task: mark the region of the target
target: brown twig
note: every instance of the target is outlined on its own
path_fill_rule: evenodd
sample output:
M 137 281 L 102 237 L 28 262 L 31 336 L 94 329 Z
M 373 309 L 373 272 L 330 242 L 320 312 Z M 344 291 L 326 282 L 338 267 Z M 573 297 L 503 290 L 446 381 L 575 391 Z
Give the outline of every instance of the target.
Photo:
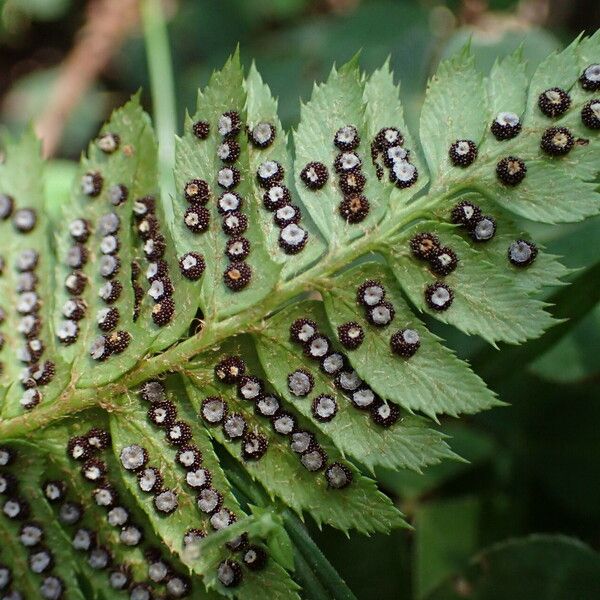
M 59 73 L 51 91 L 47 106 L 37 121 L 35 128 L 37 133 L 43 141 L 44 153 L 46 157 L 54 154 L 59 144 L 68 119 L 72 112 L 77 106 L 86 92 L 109 62 L 128 34 L 139 21 L 138 0 L 91 0 L 87 8 L 86 23 L 78 33 L 75 44 L 61 65 Z

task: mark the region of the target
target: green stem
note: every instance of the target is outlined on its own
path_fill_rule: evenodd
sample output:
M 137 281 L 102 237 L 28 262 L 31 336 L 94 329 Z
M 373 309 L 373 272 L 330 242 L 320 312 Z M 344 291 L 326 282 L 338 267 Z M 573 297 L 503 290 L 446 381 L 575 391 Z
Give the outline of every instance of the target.
M 309 535 L 305 527 L 294 513 L 286 509 L 283 513 L 284 522 L 289 535 L 295 547 L 308 567 L 308 572 L 314 573 L 322 586 L 328 593 L 325 597 L 340 600 L 357 600 L 355 596 Z
M 161 0 L 142 0 L 141 5 L 141 11 L 153 106 L 153 113 L 159 147 L 159 168 L 160 188 L 163 197 L 174 194 L 174 182 L 173 175 L 175 159 L 176 112 L 175 91 L 171 56 L 167 29 L 161 4 Z M 168 202 L 163 205 L 168 206 Z

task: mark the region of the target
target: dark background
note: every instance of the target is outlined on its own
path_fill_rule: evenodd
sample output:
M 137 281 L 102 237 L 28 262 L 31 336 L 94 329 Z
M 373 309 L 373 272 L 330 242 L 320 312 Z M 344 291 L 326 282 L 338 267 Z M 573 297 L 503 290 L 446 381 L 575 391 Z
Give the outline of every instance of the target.
M 593 265 L 600 255 L 599 219 L 581 224 L 549 228 L 527 224 L 535 237 L 579 271 L 572 274 L 573 287 L 547 291 L 557 314 L 571 321 L 519 349 L 503 348 L 502 354 L 437 323 L 430 326 L 459 351 L 510 406 L 478 416 L 443 422 L 455 451 L 470 462 L 448 462 L 422 475 L 379 471 L 381 484 L 406 514 L 416 529 L 370 538 L 354 535 L 349 539 L 334 530 L 314 531 L 314 538 L 359 598 L 532 598 L 501 573 L 535 578 L 539 566 L 542 581 L 550 583 L 568 559 L 583 570 L 576 583 L 560 580 L 575 600 L 590 589 L 586 577 L 600 577 L 599 558 L 573 543 L 550 538 L 542 550 L 533 544 L 524 549 L 511 543 L 468 568 L 468 559 L 494 544 L 534 533 L 565 534 L 600 549 L 600 360 L 599 268 Z M 362 48 L 361 63 L 367 71 L 381 64 L 389 54 L 401 86 L 409 123 L 415 131 L 425 83 L 441 58 L 450 54 L 471 38 L 479 67 L 486 71 L 498 55 L 506 54 L 522 43 L 532 71 L 541 59 L 585 30 L 593 33 L 600 25 L 600 3 L 596 0 L 455 1 L 361 0 L 185 0 L 166 2 L 175 71 L 179 122 L 213 69 L 220 67 L 239 41 L 245 65 L 254 60 L 280 101 L 280 115 L 288 128 L 298 123 L 299 98 L 308 99 L 313 80 L 324 80 L 333 62 L 344 62 Z M 109 0 L 0 0 L 0 119 L 2 126 L 16 132 L 32 120 L 43 122 L 59 71 L 69 68 L 75 73 L 74 88 L 62 86 L 59 93 L 74 102 L 56 128 L 49 191 L 68 189 L 73 163 L 111 109 L 141 87 L 145 104 L 152 110 L 143 39 L 135 19 L 123 26 L 122 5 Z M 86 36 L 101 28 L 121 28 L 102 65 L 89 65 L 93 50 L 85 47 Z M 473 568 L 482 568 L 496 594 L 472 589 Z M 77 97 L 78 76 L 91 79 L 82 96 Z

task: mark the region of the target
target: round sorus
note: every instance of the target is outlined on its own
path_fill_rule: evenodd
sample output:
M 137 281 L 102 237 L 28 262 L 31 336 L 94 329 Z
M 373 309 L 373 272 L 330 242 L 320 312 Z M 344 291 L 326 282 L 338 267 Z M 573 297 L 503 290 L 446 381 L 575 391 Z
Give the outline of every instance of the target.
M 140 387 L 140 395 L 142 400 L 152 403 L 166 401 L 166 389 L 163 383 L 157 380 L 148 380 Z
M 262 187 L 267 188 L 274 184 L 282 181 L 284 176 L 284 170 L 282 166 L 279 162 L 273 160 L 269 160 L 260 164 L 257 170 L 256 176 L 259 183 Z
M 410 358 L 416 353 L 420 346 L 420 337 L 417 331 L 413 329 L 402 329 L 393 334 L 390 339 L 390 346 L 393 353 L 406 358 Z
M 199 279 L 205 271 L 206 265 L 204 258 L 201 254 L 194 252 L 189 252 L 180 257 L 179 262 L 180 270 L 183 276 L 190 280 L 195 281 Z
M 291 340 L 302 345 L 316 334 L 318 330 L 317 324 L 312 320 L 304 318 L 300 318 L 295 320 L 290 327 L 290 336 Z
M 109 349 L 110 353 L 115 354 L 119 354 L 123 352 L 129 345 L 131 341 L 131 334 L 124 330 L 119 330 L 112 333 L 106 338 L 106 342 Z
M 515 186 L 522 182 L 525 177 L 527 170 L 527 168 L 523 160 L 517 157 L 512 156 L 508 156 L 499 161 L 496 166 L 496 174 L 498 179 L 503 183 L 510 186 Z
M 185 184 L 184 193 L 185 198 L 188 202 L 199 203 L 203 205 L 207 203 L 210 198 L 210 189 L 208 184 L 205 180 L 199 179 L 192 179 Z
M 69 232 L 74 241 L 82 243 L 86 242 L 91 232 L 90 222 L 84 219 L 79 218 L 75 219 L 69 223 Z
M 352 322 L 344 323 L 337 328 L 338 338 L 341 344 L 346 348 L 350 350 L 357 349 L 362 343 L 364 339 L 364 332 L 361 326 L 357 322 L 351 321 Z
M 208 229 L 210 222 L 210 212 L 206 207 L 194 204 L 188 207 L 185 212 L 183 219 L 185 224 L 189 230 L 195 233 L 200 233 L 204 232 Z
M 251 268 L 247 263 L 241 262 L 236 262 L 230 264 L 225 270 L 223 274 L 223 281 L 228 288 L 235 292 L 242 290 L 250 283 L 252 272 Z
M 364 189 L 366 182 L 365 176 L 359 172 L 348 172 L 346 173 L 342 173 L 339 178 L 339 185 L 341 190 L 344 195 L 360 194 Z
M 581 75 L 579 79 L 581 85 L 584 90 L 589 91 L 596 91 L 600 90 L 600 64 L 592 64 L 585 68 Z
M 107 154 L 111 154 L 116 151 L 119 147 L 120 143 L 120 137 L 118 134 L 110 132 L 105 132 L 98 136 L 96 140 L 96 144 L 99 149 L 103 152 Z
M 13 197 L 3 193 L 0 193 L 0 219 L 5 220 L 9 218 L 12 214 L 14 207 L 14 201 Z
M 537 256 L 538 252 L 536 245 L 531 242 L 521 239 L 519 239 L 511 243 L 508 249 L 507 256 L 508 254 L 508 259 L 515 267 L 525 267 L 531 264 Z
M 208 138 L 210 131 L 210 124 L 206 121 L 200 120 L 193 123 L 192 127 L 192 131 L 195 136 L 200 140 L 204 140 Z
M 249 545 L 244 551 L 242 555 L 242 561 L 247 568 L 253 571 L 257 571 L 263 569 L 267 560 L 267 554 L 263 548 L 255 545 Z
M 297 224 L 291 223 L 281 229 L 278 239 L 278 244 L 286 254 L 297 254 L 304 248 L 308 240 L 308 232 Z
M 295 417 L 291 414 L 285 411 L 281 411 L 272 417 L 272 422 L 273 428 L 278 434 L 283 435 L 289 435 L 295 430 L 297 425 Z
M 373 306 L 382 302 L 385 297 L 385 289 L 379 281 L 371 280 L 366 280 L 357 288 L 357 302 L 366 307 Z
M 339 149 L 343 151 L 351 151 L 356 149 L 360 143 L 360 137 L 356 128 L 350 124 L 337 130 L 334 137 L 334 145 Z
M 600 129 L 600 97 L 595 99 L 591 100 L 584 105 L 581 111 L 581 119 L 584 125 L 589 128 L 595 130 Z
M 15 211 L 13 215 L 13 224 L 16 230 L 21 233 L 27 233 L 33 230 L 37 222 L 37 214 L 35 210 L 30 208 L 23 208 Z
M 461 201 L 452 208 L 451 215 L 451 221 L 453 224 L 462 225 L 468 229 L 472 229 L 481 217 L 481 209 L 476 205 L 467 201 Z
M 440 282 L 436 282 L 427 286 L 425 290 L 425 299 L 428 307 L 433 310 L 438 311 L 446 311 L 451 305 L 454 298 L 454 293 L 448 286 Z
M 294 205 L 288 204 L 276 210 L 274 216 L 274 222 L 278 227 L 282 228 L 290 224 L 297 224 L 301 219 L 301 213 L 300 208 Z
M 276 133 L 275 127 L 271 124 L 266 122 L 260 122 L 253 127 L 249 132 L 249 139 L 253 145 L 259 148 L 265 148 L 271 145 L 275 139 Z
M 399 161 L 394 164 L 390 170 L 389 177 L 391 182 L 395 183 L 396 187 L 403 189 L 411 186 L 418 180 L 418 170 L 413 164 L 407 161 Z
M 319 395 L 314 400 L 311 407 L 313 416 L 318 420 L 322 422 L 327 422 L 332 420 L 338 412 L 338 406 L 336 401 L 332 396 L 326 395 Z
M 181 446 L 187 444 L 192 437 L 192 429 L 188 423 L 181 421 L 176 421 L 166 428 L 166 438 L 169 443 L 175 446 Z
M 236 140 L 232 139 L 228 139 L 218 146 L 217 155 L 219 159 L 228 164 L 232 164 L 239 158 L 240 154 L 240 146 Z
M 557 117 L 565 113 L 571 105 L 571 99 L 568 93 L 562 89 L 557 87 L 554 87 L 546 90 L 539 95 L 538 100 L 538 106 L 543 114 L 549 117 Z
M 162 487 L 163 480 L 160 471 L 155 467 L 147 467 L 139 471 L 137 475 L 139 488 L 142 492 L 151 493 L 157 493 Z
M 105 430 L 96 427 L 89 430 L 86 436 L 89 446 L 96 450 L 103 450 L 109 447 L 111 439 L 110 434 Z
M 354 152 L 343 152 L 337 156 L 334 162 L 334 167 L 337 173 L 345 173 L 356 172 L 360 170 L 362 162 L 358 155 Z
M 167 325 L 172 320 L 175 310 L 175 305 L 173 299 L 170 297 L 166 297 L 160 302 L 156 303 L 152 309 L 151 315 L 154 323 L 161 327 Z
M 395 310 L 393 304 L 387 301 L 383 301 L 376 305 L 368 307 L 366 311 L 366 317 L 369 323 L 378 327 L 384 327 L 390 324 L 393 320 L 395 316 Z
M 429 232 L 424 232 L 414 236 L 410 242 L 410 247 L 413 255 L 417 258 L 425 260 L 428 260 L 436 250 L 438 250 L 440 246 L 440 242 L 437 236 Z
M 229 413 L 223 422 L 223 432 L 229 440 L 236 440 L 242 437 L 245 433 L 247 428 L 247 424 L 242 414 L 238 413 Z
M 376 148 L 382 151 L 392 146 L 401 145 L 404 143 L 404 139 L 401 133 L 397 128 L 392 127 L 388 127 L 380 130 L 375 137 L 374 142 Z
M 517 136 L 521 132 L 522 126 L 518 115 L 512 112 L 500 112 L 492 123 L 490 128 L 492 133 L 498 141 L 511 139 Z
M 102 285 L 98 292 L 99 297 L 107 304 L 113 304 L 119 298 L 123 288 L 121 283 L 117 280 L 112 280 L 114 281 L 109 281 Z
M 194 445 L 184 445 L 179 448 L 176 455 L 176 462 L 184 468 L 188 470 L 194 470 L 200 467 L 203 459 L 201 451 Z
M 223 500 L 222 494 L 210 486 L 206 486 L 200 491 L 197 497 L 197 505 L 200 511 L 206 514 L 212 514 L 221 508 Z
M 300 457 L 300 460 L 302 464 L 308 471 L 315 472 L 324 468 L 327 461 L 327 455 L 321 447 L 317 446 L 304 452 Z
M 221 423 L 225 417 L 228 411 L 227 403 L 222 398 L 214 396 L 206 398 L 202 403 L 200 413 L 203 419 L 210 424 L 215 425 Z
M 333 489 L 342 489 L 347 487 L 353 482 L 353 473 L 347 466 L 339 462 L 335 462 L 328 466 L 324 473 L 328 486 Z
M 391 426 L 396 422 L 397 422 L 400 416 L 400 410 L 395 404 L 382 402 L 380 403 L 376 403 L 371 409 L 371 418 L 376 424 L 382 427 L 387 428 Z
M 225 254 L 230 261 L 235 262 L 246 260 L 250 253 L 250 244 L 249 240 L 243 237 L 234 237 L 227 240 L 225 248 Z
M 570 152 L 574 145 L 574 138 L 571 132 L 566 127 L 552 127 L 545 130 L 542 136 L 540 144 L 541 149 L 547 154 L 553 156 L 563 156 Z
M 166 240 L 162 235 L 158 234 L 153 237 L 145 241 L 143 248 L 144 253 L 148 261 L 155 261 L 163 257 L 166 249 Z
M 496 232 L 496 222 L 494 218 L 490 216 L 483 215 L 475 224 L 470 233 L 471 238 L 476 242 L 486 242 L 493 238 Z
M 304 345 L 304 353 L 310 358 L 318 361 L 327 355 L 328 355 L 331 349 L 331 345 L 329 339 L 323 335 L 316 334 L 308 340 Z
M 248 219 L 246 215 L 238 211 L 233 211 L 224 216 L 222 223 L 222 232 L 229 236 L 240 236 L 247 230 L 248 224 Z
M 288 389 L 294 396 L 301 397 L 307 396 L 312 390 L 314 386 L 314 379 L 311 373 L 303 369 L 298 369 L 288 375 L 287 380 Z
M 166 400 L 164 401 L 153 402 L 148 411 L 148 417 L 151 422 L 158 427 L 163 427 L 168 428 L 174 423 L 177 416 L 177 410 L 175 404 L 170 401 Z
M 308 163 L 302 170 L 300 174 L 300 177 L 303 182 L 309 189 L 316 190 L 323 188 L 327 181 L 329 176 L 327 168 L 323 163 L 313 161 Z
M 356 194 L 351 196 L 346 196 L 339 205 L 339 212 L 341 217 L 349 223 L 355 224 L 364 220 L 368 215 L 370 208 L 369 202 L 365 196 L 361 194 Z
M 467 167 L 471 165 L 475 161 L 478 152 L 476 144 L 471 140 L 457 140 L 450 146 L 449 153 L 449 158 L 454 166 Z
M 291 195 L 289 190 L 286 186 L 280 185 L 274 185 L 265 192 L 263 196 L 263 206 L 270 211 L 276 211 L 291 201 Z
M 224 192 L 218 199 L 217 205 L 218 211 L 221 215 L 224 215 L 236 211 L 241 210 L 243 206 L 243 199 L 240 195 L 235 192 Z
M 78 460 L 87 460 L 91 455 L 93 451 L 86 436 L 76 436 L 69 439 L 67 446 L 67 454 L 71 459 Z
M 178 506 L 178 502 L 177 493 L 172 490 L 163 490 L 158 494 L 154 496 L 154 505 L 157 511 L 164 514 L 170 514 L 176 510 Z
M 113 330 L 117 325 L 119 321 L 119 310 L 114 307 L 109 308 L 105 308 L 98 311 L 96 318 L 98 327 L 101 331 L 105 332 L 109 332 Z
M 132 444 L 123 448 L 120 453 L 120 460 L 123 467 L 127 470 L 132 471 L 136 471 L 144 467 L 148 460 L 148 455 L 146 450 L 142 447 L 136 444 Z
M 246 369 L 246 365 L 242 358 L 238 356 L 227 356 L 217 364 L 214 369 L 215 377 L 220 381 L 227 384 L 233 384 L 238 382 L 239 378 L 245 374 Z
M 226 137 L 238 135 L 241 129 L 241 121 L 239 113 L 236 111 L 229 111 L 224 113 L 219 117 L 218 124 L 218 131 L 221 136 Z
M 80 183 L 80 187 L 83 194 L 90 197 L 97 197 L 101 193 L 104 181 L 102 176 L 99 172 L 95 171 L 91 171 L 84 174 L 81 179 Z
M 237 392 L 239 397 L 244 400 L 255 401 L 263 395 L 264 391 L 264 383 L 260 378 L 252 376 L 242 375 L 237 382 Z
M 249 432 L 244 437 L 242 441 L 242 456 L 244 460 L 259 460 L 266 452 L 268 448 L 268 440 L 264 435 L 253 432 Z
M 226 559 L 219 564 L 217 571 L 217 576 L 220 583 L 227 588 L 237 587 L 241 582 L 243 577 L 243 573 L 239 563 L 230 559 Z
M 220 187 L 226 190 L 230 190 L 234 188 L 238 185 L 241 180 L 241 176 L 240 171 L 236 168 L 232 166 L 228 166 L 223 168 L 218 171 L 217 178 L 217 182 Z
M 445 276 L 453 272 L 456 268 L 458 264 L 458 258 L 455 252 L 451 249 L 447 247 L 440 247 L 431 253 L 428 260 L 430 269 L 435 275 Z

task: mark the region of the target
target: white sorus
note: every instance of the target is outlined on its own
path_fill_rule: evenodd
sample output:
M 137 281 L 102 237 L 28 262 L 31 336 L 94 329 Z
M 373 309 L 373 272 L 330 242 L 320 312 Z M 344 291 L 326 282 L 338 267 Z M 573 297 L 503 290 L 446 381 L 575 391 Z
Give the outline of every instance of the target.
M 237 210 L 240 208 L 240 199 L 238 195 L 231 192 L 227 192 L 220 196 L 218 203 L 219 203 L 219 207 L 222 212 L 229 212 Z
M 407 161 L 403 160 L 397 162 L 393 164 L 392 169 L 394 175 L 396 180 L 400 182 L 407 182 L 412 181 L 414 177 L 416 172 L 416 167 Z
M 198 508 L 203 512 L 209 514 L 215 511 L 218 507 L 221 502 L 221 497 L 219 493 L 212 488 L 208 487 L 203 489 L 202 489 L 198 496 L 197 500 Z
M 265 122 L 261 122 L 254 126 L 251 131 L 251 135 L 252 139 L 257 145 L 262 146 L 268 145 L 272 140 L 274 136 L 274 129 L 272 125 Z
M 259 165 L 257 172 L 259 178 L 266 180 L 274 176 L 278 173 L 279 169 L 279 164 L 275 161 L 265 161 Z
M 344 364 L 344 357 L 339 353 L 333 353 L 323 359 L 322 363 L 322 367 L 325 372 L 331 375 L 336 374 L 343 368 Z
M 312 377 L 306 371 L 298 370 L 288 375 L 288 387 L 291 393 L 299 397 L 306 396 L 311 391 L 313 384 Z
M 155 496 L 154 500 L 154 504 L 157 510 L 164 513 L 171 513 L 177 508 L 178 504 L 177 494 L 171 490 L 166 490 Z
M 98 228 L 101 235 L 103 236 L 115 233 L 119 230 L 120 224 L 120 218 L 116 213 L 112 212 L 101 216 L 98 222 Z
M 366 387 L 357 389 L 353 392 L 351 397 L 353 404 L 360 408 L 366 408 L 372 405 L 375 400 L 375 393 L 369 388 Z
M 474 228 L 473 233 L 473 237 L 479 241 L 486 241 L 490 239 L 494 236 L 496 229 L 496 225 L 493 219 L 486 217 L 482 217 L 477 223 Z
M 93 539 L 92 533 L 88 529 L 80 528 L 75 533 L 72 540 L 72 544 L 74 549 L 80 551 L 88 551 L 92 545 Z
M 233 169 L 227 167 L 219 170 L 218 175 L 218 181 L 219 185 L 226 189 L 232 188 L 235 183 L 235 177 Z
M 89 351 L 90 356 L 95 360 L 101 360 L 105 358 L 108 354 L 108 349 L 106 345 L 106 340 L 103 336 L 99 336 L 94 340 L 90 346 Z
M 109 277 L 113 275 L 117 272 L 119 265 L 118 259 L 111 255 L 104 255 L 100 258 L 99 265 L 99 271 L 102 277 Z
M 229 510 L 225 509 L 220 509 L 211 516 L 210 521 L 212 527 L 217 531 L 225 528 L 231 525 L 234 521 L 233 517 Z
M 520 120 L 518 115 L 512 112 L 501 112 L 496 116 L 495 122 L 502 126 L 509 126 L 513 127 L 519 124 Z
M 186 475 L 186 480 L 187 484 L 194 488 L 202 488 L 206 486 L 210 483 L 210 473 L 206 469 L 200 468 L 193 471 L 188 471 Z
M 211 398 L 208 398 L 203 402 L 201 410 L 203 418 L 210 423 L 218 423 L 222 421 L 226 412 L 226 404 L 222 399 L 215 397 Z
M 292 248 L 294 248 L 303 245 L 308 235 L 307 231 L 296 224 L 292 223 L 285 226 L 280 233 L 280 240 Z
M 24 249 L 19 255 L 16 262 L 17 269 L 20 271 L 28 271 L 33 269 L 36 267 L 39 257 L 38 252 L 33 249 Z
M 324 465 L 326 460 L 323 452 L 318 449 L 310 450 L 301 455 L 300 459 L 305 468 L 311 471 L 317 471 L 321 469 Z
M 282 413 L 273 419 L 273 427 L 277 433 L 284 435 L 289 435 L 294 429 L 296 425 L 295 419 L 290 415 L 286 413 Z
M 27 389 L 24 393 L 20 400 L 20 405 L 25 409 L 30 409 L 34 407 L 39 404 L 42 398 L 42 394 L 36 389 Z
M 128 546 L 135 546 L 139 544 L 142 538 L 142 533 L 136 526 L 130 525 L 121 530 L 119 538 L 122 543 Z
M 280 406 L 279 400 L 275 396 L 268 395 L 260 399 L 259 399 L 256 406 L 261 415 L 268 417 L 273 416 L 279 410 Z
M 300 431 L 292 433 L 290 444 L 291 449 L 295 452 L 301 454 L 305 452 L 310 448 L 314 441 L 314 436 L 310 432 L 304 431 Z
M 100 244 L 100 250 L 102 254 L 112 254 L 117 251 L 119 245 L 118 240 L 114 235 L 110 234 L 103 237 Z
M 29 557 L 29 564 L 30 568 L 34 573 L 39 574 L 45 571 L 50 568 L 53 562 L 53 558 L 51 553 L 46 549 L 42 549 L 31 553 Z
M 329 352 L 330 346 L 329 341 L 326 337 L 322 336 L 316 336 L 308 343 L 307 347 L 307 351 L 311 357 L 316 358 L 320 358 L 325 356 Z
M 148 576 L 153 582 L 158 583 L 162 582 L 166 578 L 169 573 L 169 566 L 164 562 L 160 560 L 151 563 L 148 567 Z
M 129 517 L 128 510 L 121 506 L 117 506 L 109 510 L 107 517 L 109 524 L 114 527 L 119 527 L 124 525 L 128 521 Z
M 362 383 L 362 381 L 356 372 L 357 371 L 346 371 L 341 373 L 340 374 L 338 380 L 341 388 L 347 391 L 353 391 L 357 389 Z
M 51 575 L 44 578 L 39 588 L 41 598 L 44 600 L 59 600 L 63 597 L 64 587 L 62 580 L 58 577 Z
M 76 322 L 72 320 L 65 320 L 61 322 L 61 323 L 57 331 L 57 335 L 60 340 L 65 341 L 77 337 L 79 328 Z
M 24 525 L 21 529 L 19 539 L 22 544 L 27 547 L 32 547 L 38 545 L 42 541 L 44 534 L 43 530 L 38 525 L 29 523 Z
M 147 455 L 146 450 L 138 445 L 134 444 L 125 447 L 121 450 L 120 459 L 123 466 L 126 470 L 136 470 L 144 466 L 147 460 Z

